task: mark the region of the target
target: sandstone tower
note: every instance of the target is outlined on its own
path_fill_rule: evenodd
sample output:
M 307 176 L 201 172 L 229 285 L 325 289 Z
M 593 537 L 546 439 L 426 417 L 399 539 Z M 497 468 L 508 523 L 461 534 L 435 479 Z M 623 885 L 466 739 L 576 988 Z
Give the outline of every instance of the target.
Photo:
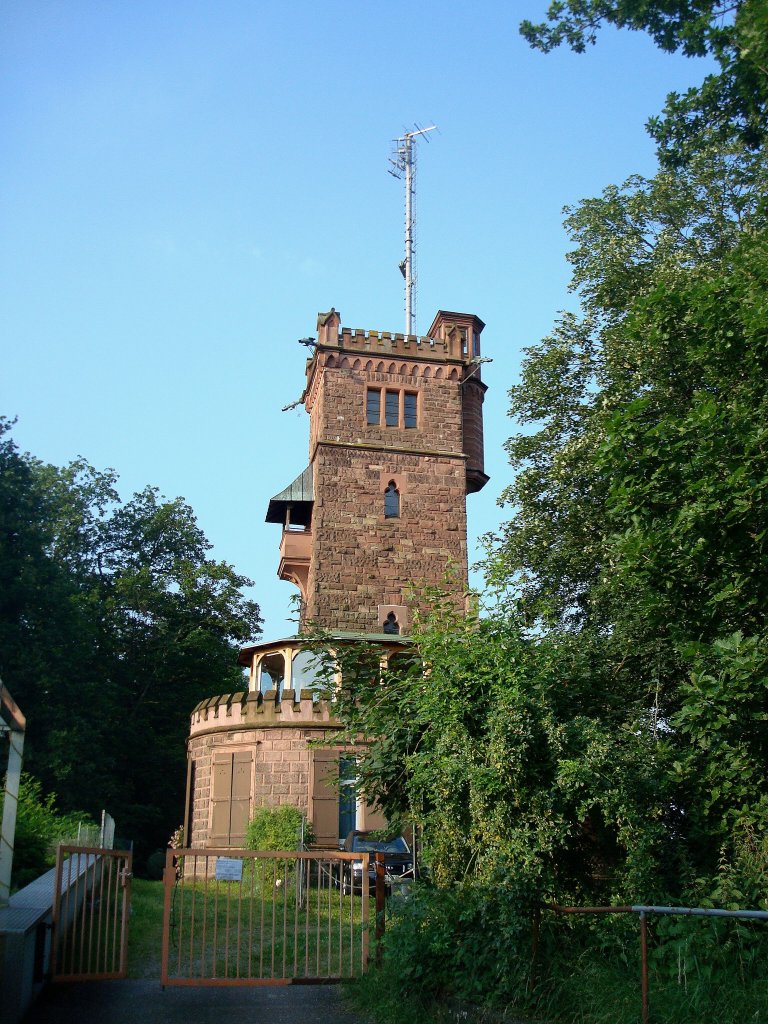
M 449 566 L 455 570 L 456 601 L 460 603 L 467 586 L 466 495 L 484 487 L 482 406 L 485 387 L 481 381 L 480 337 L 484 324 L 474 315 L 439 311 L 426 338 L 341 328 L 339 314 L 333 310 L 318 317 L 315 351 L 307 365 L 304 403 L 310 417 L 309 466 L 295 482 L 271 500 L 266 520 L 283 525 L 279 575 L 297 584 L 302 595 L 302 622 L 315 622 L 325 627 L 374 634 L 389 630 L 408 633 L 408 598 L 419 584 L 440 585 Z
M 363 638 L 379 645 L 383 662 L 407 646 L 411 609 L 422 604 L 424 586 L 443 586 L 449 577 L 449 596 L 462 609 L 467 589 L 466 496 L 485 486 L 480 338 L 484 325 L 475 315 L 439 311 L 426 337 L 342 328 L 338 312 L 320 313 L 302 399 L 309 416 L 309 466 L 269 502 L 266 519 L 282 526 L 278 576 L 297 585 L 301 596 L 301 626 L 320 624 L 343 644 Z M 339 728 L 327 704 L 314 693 L 311 659 L 299 636 L 244 647 L 238 660 L 248 671 L 248 689 L 203 700 L 193 711 L 188 749 L 186 834 L 193 847 L 240 847 L 254 807 L 288 803 L 300 807 L 310 819 L 318 846 L 335 847 L 351 828 L 383 828 L 382 816 L 360 799 L 354 787 L 354 751 L 332 743 Z

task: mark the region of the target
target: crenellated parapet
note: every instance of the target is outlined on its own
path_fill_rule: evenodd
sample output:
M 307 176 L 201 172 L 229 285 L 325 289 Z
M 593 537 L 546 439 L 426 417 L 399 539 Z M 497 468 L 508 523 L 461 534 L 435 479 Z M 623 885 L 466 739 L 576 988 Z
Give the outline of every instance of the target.
M 333 716 L 327 700 L 317 699 L 312 690 L 305 689 L 298 693 L 294 690 L 270 690 L 263 694 L 255 691 L 243 691 L 215 696 L 202 701 L 195 707 L 191 715 L 190 736 L 220 730 L 232 730 L 246 728 L 275 728 L 320 726 L 329 727 L 339 727 L 340 723 Z
M 317 349 L 332 349 L 352 353 L 422 359 L 433 361 L 453 361 L 469 364 L 479 356 L 479 337 L 484 325 L 477 317 L 467 314 L 439 313 L 426 336 L 413 335 L 366 329 L 354 329 L 341 326 L 340 315 L 333 308 L 329 313 L 319 314 L 317 326 Z
M 341 328 L 337 336 L 336 343 L 339 349 L 347 351 L 400 355 L 422 358 L 435 359 L 462 358 L 457 346 L 455 351 L 447 339 L 436 339 L 425 336 L 409 335 L 384 331 Z

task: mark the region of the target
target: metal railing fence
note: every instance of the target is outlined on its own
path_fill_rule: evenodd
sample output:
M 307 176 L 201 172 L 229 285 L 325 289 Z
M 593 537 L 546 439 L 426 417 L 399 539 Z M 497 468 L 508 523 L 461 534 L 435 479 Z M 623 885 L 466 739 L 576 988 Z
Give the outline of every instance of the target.
M 161 983 L 165 985 L 268 985 L 335 981 L 361 974 L 367 967 L 369 943 L 369 854 L 338 852 L 271 852 L 246 850 L 185 848 L 168 851 L 164 876 L 164 912 Z
M 127 941 L 132 853 L 128 851 L 66 845 L 61 844 L 57 852 L 53 915 L 53 980 L 80 980 L 124 978 L 127 972 Z
M 650 1024 L 650 1007 L 648 957 L 648 915 L 703 917 L 768 921 L 768 911 L 752 910 L 733 910 L 645 905 L 586 907 L 563 906 L 556 904 L 551 904 L 542 909 L 558 914 L 571 915 L 604 915 L 637 914 L 639 922 L 641 1009 L 641 1017 L 643 1024 Z M 538 950 L 541 912 L 534 914 L 533 927 L 532 974 L 531 984 L 535 985 L 535 972 Z

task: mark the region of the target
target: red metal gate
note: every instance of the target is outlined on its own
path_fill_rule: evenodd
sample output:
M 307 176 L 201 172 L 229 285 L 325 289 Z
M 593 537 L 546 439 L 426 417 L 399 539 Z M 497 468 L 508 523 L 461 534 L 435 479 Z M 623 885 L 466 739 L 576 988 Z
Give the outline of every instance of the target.
M 125 978 L 127 971 L 127 942 L 132 852 L 61 845 L 57 852 L 53 918 L 53 960 L 52 977 L 54 981 Z
M 361 974 L 368 964 L 369 930 L 369 854 L 337 852 L 302 853 L 180 849 L 168 851 L 164 880 L 165 892 L 161 981 L 163 985 L 276 985 L 335 981 Z

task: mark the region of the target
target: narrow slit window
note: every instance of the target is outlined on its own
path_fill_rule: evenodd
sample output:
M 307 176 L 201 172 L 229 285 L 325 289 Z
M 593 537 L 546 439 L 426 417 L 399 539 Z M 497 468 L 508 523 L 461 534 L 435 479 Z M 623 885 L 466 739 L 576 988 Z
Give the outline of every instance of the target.
M 381 393 L 379 389 L 368 389 L 367 394 L 367 399 L 366 408 L 368 425 L 378 425 L 380 422 L 380 415 Z
M 417 393 L 406 392 L 404 395 L 404 427 L 407 429 L 415 429 L 417 425 Z
M 385 518 L 397 518 L 400 514 L 400 496 L 394 481 L 390 481 L 384 493 L 384 512 Z
M 386 391 L 385 406 L 385 421 L 387 426 L 391 427 L 395 427 L 399 426 L 399 400 L 400 396 L 398 391 L 390 391 Z

